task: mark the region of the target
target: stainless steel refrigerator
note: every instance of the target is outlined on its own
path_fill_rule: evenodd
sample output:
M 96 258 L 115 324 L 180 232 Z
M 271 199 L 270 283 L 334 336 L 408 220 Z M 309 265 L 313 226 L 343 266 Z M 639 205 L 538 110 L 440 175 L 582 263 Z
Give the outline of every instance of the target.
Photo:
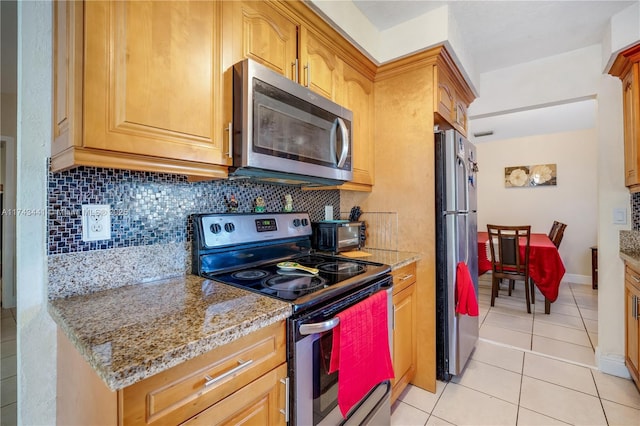
M 456 273 L 458 262 L 465 262 L 472 278 L 476 299 L 478 295 L 477 214 L 477 166 L 475 146 L 454 130 L 435 132 L 436 216 L 436 323 L 437 379 L 448 381 L 454 375 L 460 374 L 473 350 L 478 338 L 478 316 L 461 315 L 455 312 L 456 294 Z

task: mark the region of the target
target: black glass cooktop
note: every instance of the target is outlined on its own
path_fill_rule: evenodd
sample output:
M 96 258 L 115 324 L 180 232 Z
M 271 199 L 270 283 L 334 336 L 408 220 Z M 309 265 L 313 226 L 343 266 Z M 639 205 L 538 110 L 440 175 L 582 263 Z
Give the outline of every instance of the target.
M 388 266 L 374 263 L 328 256 L 314 255 L 299 256 L 287 260 L 309 267 L 317 268 L 320 272 L 313 274 L 298 270 L 285 270 L 277 266 L 277 262 L 266 264 L 224 273 L 206 273 L 205 277 L 260 293 L 283 300 L 300 304 L 312 298 L 314 294 L 320 295 L 336 289 L 351 286 L 357 286 L 371 278 L 388 272 Z

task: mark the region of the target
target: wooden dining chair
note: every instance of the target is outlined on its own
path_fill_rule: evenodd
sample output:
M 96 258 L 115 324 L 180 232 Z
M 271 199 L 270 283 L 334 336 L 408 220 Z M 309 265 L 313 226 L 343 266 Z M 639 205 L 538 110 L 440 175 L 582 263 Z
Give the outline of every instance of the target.
M 548 235 L 549 238 L 556 247 L 558 249 L 563 238 L 564 232 L 567 225 L 563 223 L 558 221 L 554 221 Z M 529 287 L 531 303 L 535 305 L 535 284 L 531 278 Z M 550 302 L 545 296 L 545 313 L 548 314 L 550 313 Z
M 529 225 L 525 226 L 511 226 L 489 225 L 488 223 L 487 227 L 491 258 L 489 259 L 492 264 L 492 282 L 491 307 L 495 305 L 495 299 L 498 295 L 500 283 L 503 279 L 509 280 L 509 293 L 511 289 L 511 281 L 523 281 L 524 283 L 527 309 L 527 313 L 531 313 L 529 267 L 531 227 Z M 524 256 L 520 251 L 520 244 L 521 240 L 524 244 Z
M 554 244 L 558 249 L 562 240 L 564 232 L 567 225 L 558 221 L 554 221 L 550 231 L 548 235 L 550 239 Z

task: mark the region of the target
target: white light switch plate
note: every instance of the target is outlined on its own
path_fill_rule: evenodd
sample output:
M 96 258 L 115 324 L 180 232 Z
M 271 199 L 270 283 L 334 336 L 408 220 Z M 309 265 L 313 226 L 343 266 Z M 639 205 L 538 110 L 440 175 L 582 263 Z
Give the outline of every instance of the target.
M 325 220 L 328 221 L 333 220 L 333 206 L 329 205 L 325 205 Z
M 626 208 L 614 208 L 613 211 L 613 224 L 618 224 L 623 225 L 627 224 Z
M 110 240 L 111 235 L 110 205 L 86 204 L 88 205 L 82 205 L 82 240 L 87 241 Z

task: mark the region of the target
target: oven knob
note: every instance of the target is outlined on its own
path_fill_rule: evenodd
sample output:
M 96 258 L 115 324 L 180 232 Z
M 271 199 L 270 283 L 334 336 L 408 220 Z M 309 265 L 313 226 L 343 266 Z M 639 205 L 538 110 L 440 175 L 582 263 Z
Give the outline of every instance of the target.
M 305 218 L 303 218 L 301 222 L 304 227 L 308 226 L 308 220 Z
M 224 226 L 225 231 L 229 233 L 233 232 L 235 229 L 235 225 L 232 223 L 226 223 Z
M 299 227 L 300 225 L 300 219 L 297 219 L 297 218 L 293 220 L 293 223 L 294 227 Z
M 213 234 L 217 234 L 221 232 L 221 227 L 219 224 L 215 223 L 210 226 L 210 230 Z

